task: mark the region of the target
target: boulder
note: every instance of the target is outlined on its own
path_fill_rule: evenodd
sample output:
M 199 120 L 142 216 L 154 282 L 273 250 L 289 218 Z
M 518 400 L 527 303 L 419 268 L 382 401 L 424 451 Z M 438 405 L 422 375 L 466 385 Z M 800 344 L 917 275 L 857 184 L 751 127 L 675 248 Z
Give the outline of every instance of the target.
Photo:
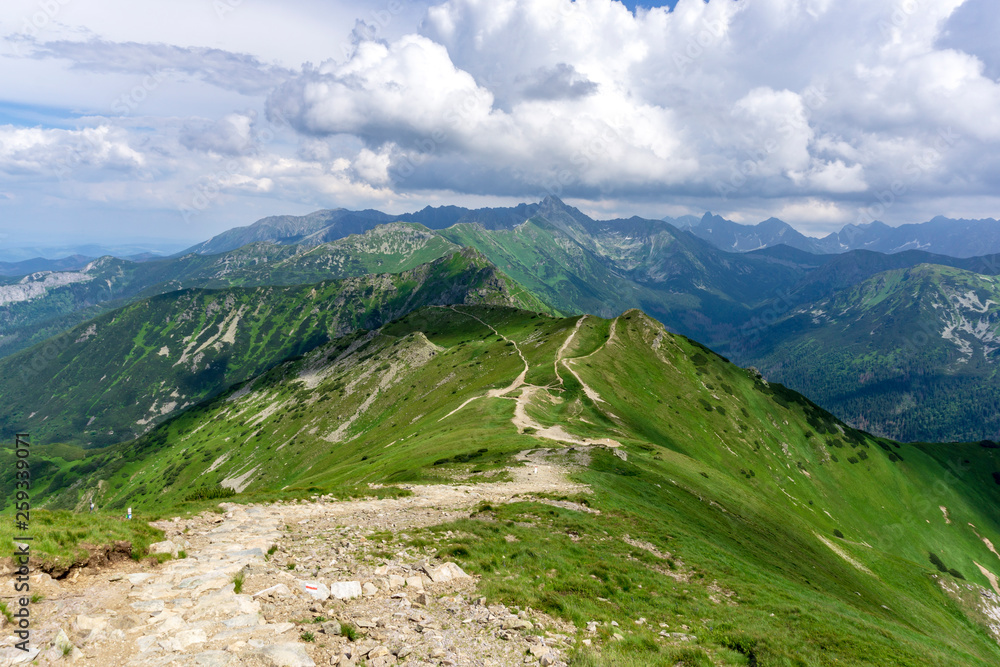
M 340 600 L 361 597 L 363 593 L 360 582 L 356 581 L 343 581 L 339 582 L 331 582 L 329 589 L 330 595 L 335 598 Z
M 290 589 L 283 582 L 270 587 L 253 594 L 253 597 L 263 596 L 272 597 L 287 597 L 291 595 Z
M 175 558 L 178 556 L 179 550 L 178 546 L 169 540 L 154 543 L 149 546 L 149 554 L 168 554 Z
M 330 589 L 324 584 L 318 581 L 313 581 L 299 580 L 298 584 L 301 590 L 307 595 L 313 599 L 320 601 L 325 601 L 330 597 L 331 593 Z
M 326 621 L 321 624 L 321 632 L 328 635 L 335 636 L 339 636 L 342 631 L 341 624 L 337 621 Z
M 436 568 L 431 568 L 427 573 L 431 580 L 435 583 L 446 583 L 454 580 L 471 579 L 470 575 L 466 574 L 458 565 L 452 562 L 448 562 Z
M 258 654 L 264 664 L 270 667 L 315 667 L 315 662 L 307 655 L 304 645 L 296 643 L 280 643 L 262 647 Z
M 517 618 L 509 619 L 503 622 L 502 627 L 503 629 L 518 630 L 530 630 L 534 628 L 533 624 L 529 621 Z

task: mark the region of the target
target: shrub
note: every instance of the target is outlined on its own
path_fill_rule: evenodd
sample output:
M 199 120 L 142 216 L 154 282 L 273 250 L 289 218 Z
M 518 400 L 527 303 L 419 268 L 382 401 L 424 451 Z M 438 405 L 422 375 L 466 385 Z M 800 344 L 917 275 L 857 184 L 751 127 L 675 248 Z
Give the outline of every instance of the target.
M 833 533 L 835 537 L 842 539 L 844 539 L 844 534 L 838 529 L 834 529 Z
M 341 636 L 345 637 L 350 641 L 356 641 L 357 637 L 357 630 L 352 624 L 348 623 L 341 623 Z
M 236 491 L 227 487 L 217 486 L 212 488 L 207 487 L 203 487 L 188 494 L 184 497 L 184 501 L 208 500 L 228 498 L 236 495 Z
M 941 572 L 947 572 L 948 569 L 938 555 L 932 552 L 929 552 L 929 559 L 932 564 Z

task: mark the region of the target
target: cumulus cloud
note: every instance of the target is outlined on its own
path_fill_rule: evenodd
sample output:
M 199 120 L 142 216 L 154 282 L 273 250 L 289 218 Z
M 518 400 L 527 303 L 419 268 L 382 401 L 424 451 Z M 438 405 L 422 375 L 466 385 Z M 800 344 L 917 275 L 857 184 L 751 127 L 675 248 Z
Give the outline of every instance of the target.
M 523 83 L 523 96 L 529 99 L 552 100 L 577 98 L 586 96 L 595 92 L 598 87 L 596 83 L 587 79 L 578 73 L 574 66 L 564 63 L 558 63 L 554 67 L 546 68 L 539 68 L 520 79 Z
M 31 128 L 21 128 L 4 124 L 0 129 L 0 170 L 10 174 L 22 174 L 33 173 L 63 176 L 72 171 L 83 168 L 127 171 L 143 167 L 146 162 L 145 156 L 131 147 L 124 131 L 107 126 L 74 130 Z
M 558 188 L 562 193 L 590 199 L 675 196 L 718 197 L 734 203 L 744 196 L 854 198 L 861 205 L 879 186 L 906 179 L 911 190 L 931 184 L 948 170 L 961 170 L 971 152 L 1000 140 L 1000 118 L 988 110 L 1000 107 L 1000 85 L 984 75 L 984 66 L 977 56 L 936 44 L 961 0 L 899 5 L 888 0 L 759 0 L 752 2 L 681 0 L 673 11 L 661 8 L 631 12 L 611 0 L 509 0 L 487 3 L 476 0 L 450 0 L 430 8 L 419 32 L 391 42 L 358 39 L 352 54 L 302 71 L 269 96 L 269 111 L 284 114 L 301 133 L 316 138 L 350 133 L 391 164 L 386 170 L 397 189 L 448 188 L 461 192 L 508 194 Z M 939 133 L 949 127 L 958 137 L 942 150 Z
M 90 119 L 102 128 L 104 149 L 86 148 L 76 159 L 95 168 L 152 174 L 169 200 L 211 191 L 210 204 L 230 195 L 347 206 L 409 201 L 417 205 L 467 197 L 532 199 L 552 192 L 610 214 L 715 210 L 742 219 L 786 214 L 797 222 L 831 226 L 875 209 L 890 192 L 894 207 L 879 213 L 899 222 L 941 213 L 962 214 L 955 201 L 975 202 L 976 212 L 1000 205 L 1000 88 L 995 33 L 981 27 L 997 15 L 990 0 L 903 1 L 891 0 L 678 0 L 675 8 L 629 9 L 613 0 L 448 0 L 428 7 L 422 21 L 407 30 L 394 15 L 387 30 L 373 13 L 331 38 L 327 59 L 292 70 L 265 62 L 259 56 L 211 48 L 88 39 L 29 42 L 35 62 L 68 62 L 72 68 L 94 73 L 174 73 L 173 81 L 202 83 L 252 98 L 247 105 L 265 113 L 223 110 L 171 119 Z M 10 174 L 44 171 L 45 155 L 56 158 L 89 130 L 7 129 L 0 131 L 0 169 Z M 282 127 L 283 141 L 260 141 L 260 129 L 268 123 Z M 158 128 L 143 139 L 142 123 Z

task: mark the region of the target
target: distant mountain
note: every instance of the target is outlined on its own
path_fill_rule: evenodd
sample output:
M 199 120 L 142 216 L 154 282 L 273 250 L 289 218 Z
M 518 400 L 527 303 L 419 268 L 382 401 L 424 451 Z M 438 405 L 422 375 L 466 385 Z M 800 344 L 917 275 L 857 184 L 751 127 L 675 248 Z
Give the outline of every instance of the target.
M 204 242 L 191 247 L 177 255 L 197 254 L 206 255 L 223 253 L 253 243 L 269 243 L 283 245 L 318 245 L 343 238 L 352 234 L 362 234 L 380 225 L 392 222 L 413 222 L 435 230 L 442 229 L 461 223 L 479 224 L 487 229 L 507 229 L 523 222 L 538 210 L 540 204 L 522 204 L 512 208 L 486 208 L 474 210 L 456 206 L 428 207 L 414 213 L 393 215 L 374 210 L 352 211 L 344 209 L 322 210 L 303 216 L 275 216 L 264 218 L 248 226 L 231 229 Z
M 317 245 L 334 238 L 340 238 L 353 234 L 361 234 L 377 225 L 393 221 L 393 216 L 375 210 L 351 211 L 344 209 L 322 210 L 303 216 L 286 215 L 266 217 L 248 226 L 233 228 L 206 241 L 186 249 L 174 256 L 193 254 L 208 255 L 221 253 L 254 243 L 270 243 L 283 245 L 300 244 Z
M 840 232 L 821 239 L 820 246 L 826 253 L 854 249 L 864 249 L 887 253 L 895 253 L 907 250 L 922 250 L 938 254 L 964 258 L 988 254 L 1000 253 L 1000 222 L 992 218 L 979 220 L 952 219 L 939 216 L 921 224 L 906 224 L 894 228 L 877 221 L 867 224 L 846 226 Z
M 19 278 L 0 279 L 0 356 L 16 352 L 111 308 L 119 307 L 129 300 L 189 287 L 218 288 L 230 286 L 291 285 L 377 273 L 398 273 L 452 253 L 458 247 L 420 225 L 395 223 L 381 226 L 362 235 L 355 235 L 315 246 L 287 245 L 259 242 L 217 255 L 188 254 L 179 258 L 150 260 L 142 263 L 111 257 L 100 258 L 75 271 L 37 273 Z
M 747 252 L 782 244 L 808 252 L 820 254 L 828 252 L 828 248 L 813 239 L 802 234 L 786 223 L 774 217 L 754 225 L 743 225 L 707 212 L 697 223 L 688 227 L 687 231 L 721 249 L 731 252 Z M 842 252 L 838 249 L 832 252 Z
M 863 282 L 793 310 L 789 315 L 761 332 L 762 350 L 746 356 L 768 376 L 811 396 L 816 402 L 858 427 L 907 441 L 971 440 L 1000 437 L 1000 279 L 950 267 L 922 263 L 916 267 L 879 272 Z
M 724 253 L 705 242 L 662 221 L 633 218 L 626 220 L 596 221 L 552 196 L 543 201 L 532 218 L 513 228 L 490 230 L 471 223 L 457 224 L 439 233 L 457 245 L 476 248 L 509 275 L 561 312 L 586 312 L 607 317 L 633 307 L 641 307 L 676 331 L 707 341 L 728 337 L 747 316 L 752 307 L 769 299 L 777 290 L 791 288 L 807 271 L 764 256 Z
M 709 242 L 720 249 L 732 252 L 746 252 L 783 244 L 815 254 L 830 254 L 847 252 L 853 250 L 867 250 L 890 254 L 914 249 L 951 257 L 966 258 L 1000 253 L 1000 221 L 991 218 L 979 220 L 951 219 L 939 216 L 920 224 L 909 224 L 893 227 L 878 221 L 866 224 L 845 226 L 841 231 L 822 238 L 807 237 L 777 218 L 771 218 L 755 225 L 747 225 L 736 223 L 707 212 L 701 219 L 692 224 L 690 216 L 679 219 L 667 218 L 663 219 Z
M 84 267 L 95 258 L 77 254 L 57 259 L 48 259 L 41 257 L 15 262 L 0 262 L 0 276 L 23 276 L 34 273 L 46 271 L 52 272 L 57 271 L 74 271 Z
M 93 258 L 109 255 L 122 258 L 140 256 L 165 257 L 184 247 L 183 243 L 157 241 L 139 242 L 132 243 L 90 244 L 74 244 L 55 246 L 6 246 L 0 247 L 0 263 L 15 263 L 37 259 L 59 260 L 77 255 Z
M 301 284 L 373 273 L 395 273 L 442 256 L 461 246 L 474 247 L 559 311 L 611 315 L 641 305 L 681 332 L 710 340 L 718 339 L 716 327 L 731 330 L 753 305 L 770 297 L 778 289 L 791 287 L 808 269 L 769 257 L 725 253 L 661 220 L 596 221 L 552 196 L 540 203 L 507 208 L 469 210 L 458 207 L 428 208 L 401 218 L 422 220 L 441 229 L 436 233 L 419 223 L 378 223 L 387 216 L 376 211 L 322 211 L 303 217 L 279 216 L 222 234 L 179 257 L 135 263 L 115 258 L 101 258 L 79 271 L 7 279 L 7 287 L 0 279 L 0 354 L 10 354 L 128 300 L 182 288 Z M 246 241 L 245 245 L 216 253 L 221 248 Z M 361 235 L 347 232 L 363 228 Z
M 220 290 L 186 289 L 144 299 L 84 323 L 54 339 L 0 360 L 0 391 L 6 406 L 0 419 L 0 438 L 29 430 L 39 443 L 64 442 L 98 446 L 130 439 L 170 415 L 264 371 L 287 357 L 298 355 L 332 339 L 359 329 L 374 329 L 421 306 L 469 303 L 514 306 L 537 311 L 547 308 L 473 250 L 465 249 L 398 274 L 375 274 L 341 280 L 286 287 L 236 287 Z
M 863 250 L 817 254 L 783 243 L 745 252 L 725 252 L 695 233 L 699 228 L 717 240 L 730 233 L 729 243 L 745 248 L 778 238 L 796 240 L 788 225 L 774 220 L 757 225 L 754 237 L 733 235 L 743 227 L 709 214 L 700 219 L 697 227 L 687 232 L 668 221 L 637 218 L 597 221 L 552 196 L 538 203 L 506 208 L 472 210 L 459 207 L 428 208 L 401 218 L 417 218 L 442 229 L 434 230 L 418 222 L 376 223 L 384 213 L 335 211 L 298 218 L 271 218 L 250 226 L 247 238 L 273 238 L 216 254 L 189 253 L 180 257 L 136 263 L 106 257 L 76 272 L 39 273 L 21 278 L 0 278 L 0 355 L 23 349 L 102 312 L 136 299 L 180 289 L 302 284 L 379 273 L 399 273 L 467 247 L 477 250 L 552 311 L 612 316 L 630 308 L 642 308 L 674 331 L 695 338 L 741 364 L 756 364 L 780 374 L 778 347 L 790 341 L 786 322 L 793 314 L 885 273 L 930 264 L 988 276 L 1000 274 L 1000 255 L 960 259 L 913 249 L 892 254 Z M 994 431 L 980 420 L 970 432 L 963 416 L 941 409 L 933 431 L 899 430 L 903 423 L 887 418 L 885 403 L 870 403 L 864 421 L 856 422 L 856 413 L 837 412 L 853 423 L 864 423 L 880 434 L 903 438 L 993 437 Z M 793 375 L 778 375 L 793 386 L 811 393 L 827 408 L 839 411 L 841 404 Z M 847 382 L 829 355 L 813 358 L 815 376 Z M 936 373 L 936 359 L 913 359 L 914 372 Z M 839 349 L 837 335 L 824 331 L 822 335 L 831 353 Z M 948 398 L 938 393 L 924 400 L 929 411 Z M 318 242 L 363 226 L 367 231 L 324 242 Z M 981 374 L 976 381 L 988 389 L 997 381 Z M 218 236 L 202 249 L 223 247 Z M 900 342 L 886 337 L 885 350 Z

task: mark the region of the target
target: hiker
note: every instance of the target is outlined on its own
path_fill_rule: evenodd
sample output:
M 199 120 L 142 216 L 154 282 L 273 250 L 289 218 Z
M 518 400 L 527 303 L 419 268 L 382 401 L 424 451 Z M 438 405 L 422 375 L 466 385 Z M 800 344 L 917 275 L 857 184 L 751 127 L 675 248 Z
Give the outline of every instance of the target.
M 538 471 L 537 465 L 536 467 L 535 465 L 533 474 L 537 475 Z
M 91 514 L 94 512 L 94 508 L 95 506 L 93 500 L 91 500 L 90 503 L 90 512 Z
M 127 520 L 131 520 L 132 516 L 132 508 L 130 507 L 128 507 L 127 512 Z

